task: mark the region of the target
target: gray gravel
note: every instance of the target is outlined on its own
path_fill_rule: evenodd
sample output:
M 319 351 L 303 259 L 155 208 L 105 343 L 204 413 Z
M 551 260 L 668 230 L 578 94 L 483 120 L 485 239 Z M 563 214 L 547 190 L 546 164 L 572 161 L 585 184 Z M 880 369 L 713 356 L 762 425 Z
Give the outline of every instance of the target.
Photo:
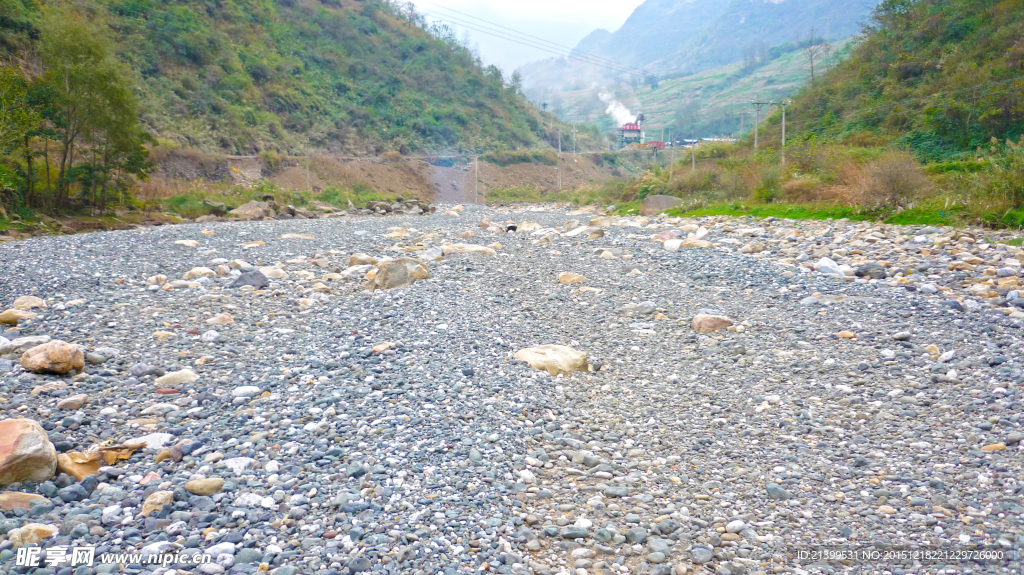
M 700 221 L 618 220 L 598 239 L 564 235 L 591 217 L 554 207 L 466 208 L 460 217 L 444 215 L 199 224 L 46 238 L 0 244 L 0 310 L 24 294 L 42 297 L 49 306 L 2 337 L 44 336 L 79 344 L 88 354 L 86 373 L 71 378 L 26 373 L 10 350 L 0 361 L 0 416 L 39 420 L 61 453 L 148 436 L 151 446 L 79 483 L 67 476 L 7 489 L 43 494 L 51 503 L 0 515 L 0 535 L 29 521 L 62 527 L 45 545 L 93 544 L 99 552 L 191 550 L 215 554 L 215 565 L 176 567 L 175 573 L 472 573 L 714 573 L 839 572 L 865 568 L 802 558 L 797 553 L 830 545 L 845 549 L 982 548 L 1017 554 L 1024 539 L 1021 403 L 1021 327 L 1004 288 L 1001 301 L 971 296 L 961 277 L 1016 277 L 1020 265 L 986 276 L 983 268 L 946 270 L 957 255 L 913 253 L 936 264 L 910 289 L 889 268 L 856 270 L 812 234 L 775 237 L 781 227 L 844 230 L 860 224 L 708 219 Z M 447 255 L 429 264 L 432 277 L 395 290 L 367 292 L 357 279 L 336 279 L 355 252 L 380 257 L 413 256 L 444 243 L 502 244 L 496 255 Z M 567 345 L 588 353 L 592 371 L 552 377 L 511 358 L 518 349 L 543 344 Z M 668 251 L 649 236 L 689 224 L 705 226 L 716 248 Z M 1021 563 L 1009 561 L 955 562 L 949 573 L 1019 573 Z M 943 562 L 903 559 L 875 566 L 891 573 L 939 572 Z M 697 313 L 728 316 L 733 327 L 702 336 L 689 325 Z M 140 517 L 141 504 L 155 491 L 173 491 L 174 503 L 151 517 Z M 227 287 L 251 268 L 265 268 L 268 288 Z M 208 496 L 185 491 L 186 481 L 224 478 L 223 490 Z M 13 567 L 11 543 L 1 541 L 0 574 L 29 572 Z M 198 379 L 157 385 L 156 378 L 188 368 Z M 89 397 L 79 410 L 58 410 L 57 402 L 78 393 Z M 477 226 L 484 219 L 519 225 L 507 235 Z M 946 293 L 918 288 L 925 283 L 954 288 L 957 307 Z M 562 286 L 560 272 L 582 274 L 586 282 Z M 135 565 L 127 573 L 172 573 L 156 566 Z M 226 274 L 183 278 L 194 267 Z M 122 571 L 107 566 L 75 573 Z M 227 313 L 234 323 L 209 322 Z M 740 244 L 762 242 L 740 254 Z M 196 239 L 199 248 L 174 243 Z

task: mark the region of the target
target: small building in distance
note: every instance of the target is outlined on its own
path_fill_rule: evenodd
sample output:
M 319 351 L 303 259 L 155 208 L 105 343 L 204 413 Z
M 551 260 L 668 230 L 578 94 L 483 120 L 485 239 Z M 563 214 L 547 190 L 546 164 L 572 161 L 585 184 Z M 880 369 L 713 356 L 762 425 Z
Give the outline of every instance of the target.
M 632 144 L 643 144 L 644 140 L 644 134 L 642 127 L 643 115 L 639 115 L 634 123 L 626 123 L 621 126 L 619 139 L 618 148 L 623 148 Z

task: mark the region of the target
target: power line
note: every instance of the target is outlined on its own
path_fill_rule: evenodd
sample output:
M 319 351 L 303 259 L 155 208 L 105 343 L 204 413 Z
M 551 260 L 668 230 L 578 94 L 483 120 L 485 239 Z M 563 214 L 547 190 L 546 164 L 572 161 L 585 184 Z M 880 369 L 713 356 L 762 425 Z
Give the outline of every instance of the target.
M 492 22 L 479 17 L 446 7 L 440 5 L 426 0 L 418 0 L 424 4 L 428 4 L 438 9 L 458 14 L 483 23 L 492 26 L 514 33 L 516 35 L 546 44 L 559 49 L 569 50 L 572 53 L 592 59 L 597 62 L 603 62 L 609 65 L 618 67 L 628 70 L 634 71 L 639 74 L 645 74 L 642 70 L 615 61 L 604 57 L 580 51 L 574 48 L 563 45 Z
M 567 58 L 578 60 L 587 64 L 612 70 L 617 72 L 638 75 L 643 75 L 643 73 L 620 64 L 609 64 L 591 59 L 583 54 L 571 51 L 567 54 L 555 49 L 530 40 L 515 37 L 503 32 L 488 28 L 483 25 L 447 15 L 424 11 L 424 14 L 445 22 L 522 45 Z

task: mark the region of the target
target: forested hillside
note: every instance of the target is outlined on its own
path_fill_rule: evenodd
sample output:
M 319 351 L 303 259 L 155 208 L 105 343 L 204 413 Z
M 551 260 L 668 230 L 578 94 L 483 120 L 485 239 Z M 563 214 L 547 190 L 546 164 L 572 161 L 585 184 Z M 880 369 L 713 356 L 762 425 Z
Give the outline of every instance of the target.
M 129 67 L 124 80 L 132 83 L 144 125 L 155 135 L 203 149 L 243 153 L 263 150 L 298 151 L 308 146 L 355 152 L 376 152 L 386 149 L 463 149 L 532 144 L 545 132 L 541 116 L 517 96 L 496 68 L 485 68 L 444 29 L 424 30 L 422 18 L 406 8 L 377 0 L 167 0 L 95 0 L 79 2 L 4 0 L 0 3 L 0 24 L 6 61 L 13 55 L 32 62 L 38 44 L 48 41 L 43 29 L 47 20 L 88 29 L 104 41 L 105 47 Z
M 993 138 L 1017 140 L 1024 132 L 1024 0 L 886 0 L 877 8 L 865 39 L 853 50 L 850 57 L 796 97 L 790 111 L 790 133 L 829 139 L 866 140 L 877 139 L 910 147 L 923 161 L 973 157 L 979 146 L 988 146 Z M 771 123 L 779 129 L 777 116 Z
M 554 136 L 553 117 L 535 110 L 521 94 L 520 86 L 493 67 L 486 67 L 444 27 L 430 26 L 410 6 L 378 0 L 13 0 L 0 0 L 0 78 L 4 100 L 0 104 L 0 188 L 6 205 L 66 206 L 72 196 L 100 205 L 110 189 L 126 189 L 128 175 L 144 175 L 148 168 L 142 145 L 184 146 L 207 153 L 249 154 L 260 153 L 302 154 L 311 149 L 353 155 L 485 151 L 535 145 Z

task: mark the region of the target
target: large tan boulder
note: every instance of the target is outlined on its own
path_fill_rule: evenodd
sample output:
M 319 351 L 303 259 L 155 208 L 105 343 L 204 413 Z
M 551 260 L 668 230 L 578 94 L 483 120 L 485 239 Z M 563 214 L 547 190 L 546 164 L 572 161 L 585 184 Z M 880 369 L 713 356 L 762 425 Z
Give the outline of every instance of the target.
M 66 342 L 58 340 L 52 340 L 23 352 L 20 363 L 24 369 L 37 373 L 45 373 L 64 374 L 72 370 L 81 371 L 84 367 L 84 354 L 80 349 Z
M 11 309 L 0 312 L 0 324 L 7 325 L 17 325 L 19 321 L 22 321 L 35 318 L 38 315 L 34 312 L 14 309 Z
M 515 353 L 515 358 L 526 362 L 535 369 L 546 371 L 553 376 L 560 374 L 567 374 L 577 371 L 588 371 L 587 355 L 568 346 L 556 345 L 544 345 L 523 349 Z
M 694 317 L 692 324 L 693 329 L 698 332 L 703 334 L 710 333 L 732 326 L 733 322 L 728 318 L 723 316 L 706 314 L 700 314 Z
M 27 493 L 7 491 L 8 492 L 0 492 L 0 511 L 6 512 L 16 509 L 20 509 L 29 510 L 33 500 L 47 501 L 47 498 L 40 495 Z
M 569 285 L 583 282 L 588 280 L 587 278 L 581 275 L 569 272 L 563 272 L 559 274 L 558 279 L 559 283 Z
M 46 303 L 39 297 L 26 295 L 18 297 L 13 303 L 12 307 L 16 310 L 29 310 L 35 308 L 43 308 L 47 307 Z
M 13 483 L 31 481 L 38 482 L 45 481 L 54 475 L 57 465 L 57 453 L 46 433 L 37 422 L 27 419 L 10 419 L 0 421 L 0 487 Z
M 410 258 L 403 257 L 381 263 L 375 275 L 367 284 L 368 289 L 372 290 L 383 289 L 392 289 L 412 285 L 416 280 L 429 279 L 431 275 L 428 267 L 420 261 Z
M 651 195 L 644 198 L 641 203 L 640 215 L 645 216 L 652 216 L 677 206 L 682 203 L 681 199 L 673 196 L 661 195 Z
M 234 216 L 241 220 L 260 220 L 269 217 L 273 217 L 277 214 L 272 207 L 266 202 L 254 201 L 250 201 L 228 212 L 228 215 Z

